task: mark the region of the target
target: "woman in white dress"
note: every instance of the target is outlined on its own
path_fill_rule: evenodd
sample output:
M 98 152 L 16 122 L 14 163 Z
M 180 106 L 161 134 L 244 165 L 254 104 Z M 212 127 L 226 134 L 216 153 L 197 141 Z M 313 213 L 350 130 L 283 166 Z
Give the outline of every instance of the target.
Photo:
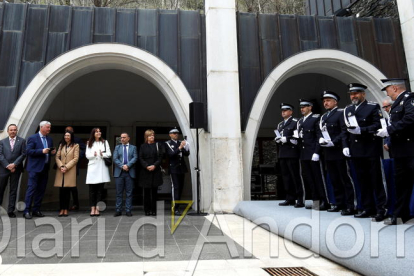
M 86 182 L 89 186 L 89 198 L 90 202 L 91 210 L 90 216 L 99 216 L 99 209 L 97 204 L 101 199 L 104 183 L 110 182 L 110 176 L 108 167 L 105 164 L 104 158 L 111 158 L 111 151 L 108 142 L 102 138 L 102 134 L 100 128 L 94 128 L 91 132 L 87 145 L 85 154 L 87 159 L 89 160 L 88 165 L 87 173 Z

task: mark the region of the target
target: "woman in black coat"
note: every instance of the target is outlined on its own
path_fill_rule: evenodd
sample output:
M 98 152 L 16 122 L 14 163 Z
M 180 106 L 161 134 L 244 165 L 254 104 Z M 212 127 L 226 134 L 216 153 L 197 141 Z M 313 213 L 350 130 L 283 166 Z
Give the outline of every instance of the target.
M 157 194 L 158 186 L 161 186 L 163 182 L 161 168 L 160 168 L 162 160 L 164 147 L 155 142 L 155 134 L 153 130 L 146 130 L 144 136 L 145 143 L 141 145 L 139 153 L 139 160 L 141 164 L 141 169 L 139 177 L 139 185 L 144 188 L 144 209 L 146 217 L 147 216 L 151 215 L 156 217 L 156 210 Z

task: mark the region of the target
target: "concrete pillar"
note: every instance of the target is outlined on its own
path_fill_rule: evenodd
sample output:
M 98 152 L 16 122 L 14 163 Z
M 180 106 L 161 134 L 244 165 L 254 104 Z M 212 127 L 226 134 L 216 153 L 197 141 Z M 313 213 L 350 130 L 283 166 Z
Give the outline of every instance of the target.
M 241 134 L 238 68 L 237 39 L 236 19 L 235 0 L 205 0 L 206 27 L 207 71 L 208 113 L 210 137 L 212 200 L 212 209 L 217 212 L 232 212 L 236 204 L 242 199 L 243 191 Z
M 412 89 L 414 88 L 414 28 L 414 0 L 397 0 L 399 14 L 404 46 L 407 63 L 410 84 Z

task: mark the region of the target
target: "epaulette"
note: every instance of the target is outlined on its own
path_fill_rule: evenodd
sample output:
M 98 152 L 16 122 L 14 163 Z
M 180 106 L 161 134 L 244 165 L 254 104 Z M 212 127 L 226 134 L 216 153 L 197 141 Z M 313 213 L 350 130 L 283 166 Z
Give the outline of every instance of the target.
M 291 119 L 294 121 L 297 121 L 297 119 L 295 118 Z
M 337 111 L 342 112 L 345 110 L 342 108 L 338 108 Z
M 315 118 L 319 118 L 320 116 L 320 114 L 313 114 L 312 117 Z
M 377 105 L 378 103 L 377 102 L 369 101 L 366 103 L 372 105 Z

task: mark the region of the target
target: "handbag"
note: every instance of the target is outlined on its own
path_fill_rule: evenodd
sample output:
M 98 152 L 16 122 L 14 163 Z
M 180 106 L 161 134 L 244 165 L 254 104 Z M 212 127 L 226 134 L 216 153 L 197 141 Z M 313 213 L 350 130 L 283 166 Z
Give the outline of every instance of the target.
M 106 166 L 110 167 L 111 166 L 113 161 L 112 158 L 104 157 L 103 159 Z M 104 141 L 105 153 L 106 151 L 106 141 Z
M 162 174 L 163 176 L 167 176 L 168 174 L 162 166 L 160 163 L 160 167 L 159 165 Z M 158 141 L 156 144 L 157 152 L 158 156 L 159 154 Z

